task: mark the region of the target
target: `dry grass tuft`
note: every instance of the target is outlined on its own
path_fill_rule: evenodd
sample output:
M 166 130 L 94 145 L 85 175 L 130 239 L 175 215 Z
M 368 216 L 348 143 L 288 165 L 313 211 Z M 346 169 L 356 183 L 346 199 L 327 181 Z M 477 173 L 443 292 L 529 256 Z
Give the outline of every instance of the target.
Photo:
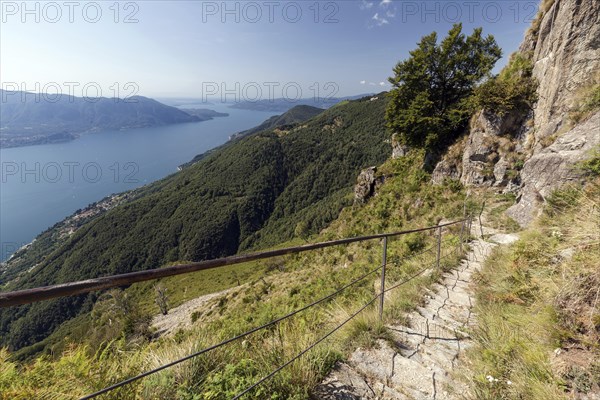
M 522 233 L 520 241 L 508 248 L 497 248 L 477 278 L 478 286 L 477 313 L 480 327 L 474 332 L 477 344 L 469 353 L 469 375 L 474 397 L 478 399 L 567 399 L 600 394 L 600 270 L 597 265 L 600 252 L 599 206 L 600 192 L 600 178 L 582 188 L 567 188 L 557 192 L 548 199 L 548 205 L 544 215 L 534 226 Z

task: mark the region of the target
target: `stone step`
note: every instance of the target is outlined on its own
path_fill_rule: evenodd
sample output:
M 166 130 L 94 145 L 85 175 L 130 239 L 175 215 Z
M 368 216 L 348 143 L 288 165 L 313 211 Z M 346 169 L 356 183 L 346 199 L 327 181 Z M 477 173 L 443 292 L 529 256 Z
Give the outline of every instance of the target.
M 465 349 L 472 345 L 468 333 L 476 321 L 476 315 L 472 312 L 474 300 L 471 296 L 470 283 L 474 272 L 480 269 L 484 261 L 495 245 L 479 240 L 472 241 L 468 255 L 455 270 L 444 274 L 440 283 L 434 284 L 426 293 L 423 304 L 407 316 L 407 326 L 400 324 L 387 324 L 394 340 L 389 342 L 379 340 L 374 348 L 355 350 L 346 364 L 340 363 L 320 386 L 327 388 L 326 394 L 316 398 L 328 400 L 356 399 L 399 400 L 455 400 L 463 397 L 468 392 L 466 387 L 452 376 L 452 372 L 464 355 Z M 501 242 L 506 238 L 502 237 L 497 240 Z
M 346 363 L 338 362 L 325 380 L 314 389 L 312 398 L 315 400 L 357 400 L 361 399 L 374 400 L 379 399 L 376 393 L 364 377 L 363 377 Z M 401 396 L 396 399 L 405 400 Z
M 353 353 L 350 359 L 350 364 L 361 374 L 372 378 L 395 390 L 417 398 L 430 398 L 433 394 L 434 389 L 432 379 L 434 371 L 413 360 L 401 356 L 384 341 L 380 340 L 376 349 L 359 349 Z

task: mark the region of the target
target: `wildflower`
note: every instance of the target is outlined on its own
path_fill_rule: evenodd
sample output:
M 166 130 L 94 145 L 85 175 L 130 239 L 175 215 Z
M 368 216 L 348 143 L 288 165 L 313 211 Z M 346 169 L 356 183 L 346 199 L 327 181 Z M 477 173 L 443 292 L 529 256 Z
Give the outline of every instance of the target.
M 507 385 L 512 385 L 512 381 L 508 380 L 506 381 Z

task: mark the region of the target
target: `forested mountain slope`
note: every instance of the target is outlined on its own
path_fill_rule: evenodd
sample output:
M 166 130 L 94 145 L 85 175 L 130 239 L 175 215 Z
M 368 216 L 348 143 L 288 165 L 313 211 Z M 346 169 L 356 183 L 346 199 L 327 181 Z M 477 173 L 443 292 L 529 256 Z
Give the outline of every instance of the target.
M 332 108 L 300 126 L 284 131 L 264 131 L 228 144 L 189 168 L 139 190 L 134 198 L 83 225 L 69 237 L 40 252 L 35 243 L 19 257 L 13 258 L 4 268 L 9 271 L 17 266 L 23 273 L 5 286 L 3 290 L 13 290 L 159 267 L 167 263 L 186 260 L 195 261 L 229 255 L 248 248 L 273 244 L 293 236 L 295 228 L 300 221 L 308 222 L 306 229 L 315 233 L 337 217 L 360 170 L 368 166 L 380 164 L 390 155 L 384 124 L 385 99 L 373 101 L 366 98 Z M 7 309 L 0 311 L 0 343 L 14 350 L 34 344 L 53 332 L 61 323 L 91 308 L 97 295 L 90 294 Z

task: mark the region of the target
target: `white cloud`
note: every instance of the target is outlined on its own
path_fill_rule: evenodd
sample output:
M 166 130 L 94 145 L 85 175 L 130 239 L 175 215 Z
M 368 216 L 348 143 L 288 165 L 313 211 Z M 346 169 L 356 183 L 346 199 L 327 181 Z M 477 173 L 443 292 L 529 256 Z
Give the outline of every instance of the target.
M 360 9 L 368 9 L 372 8 L 374 4 L 373 2 L 369 2 L 365 0 L 362 0 L 362 2 L 360 6 Z
M 369 85 L 371 86 L 375 86 L 377 85 L 373 82 L 369 82 Z
M 397 13 L 396 7 L 393 3 L 393 0 L 361 0 L 360 10 L 379 9 L 370 19 L 367 26 L 370 29 L 374 27 L 379 27 L 390 24 L 390 20 L 396 17 Z M 377 7 L 373 6 L 377 5 Z
M 364 80 L 360 81 L 361 86 L 362 85 L 365 85 L 367 83 L 365 82 L 367 81 Z
M 381 26 L 389 23 L 389 22 L 386 18 L 382 17 L 379 16 L 379 13 L 375 13 L 373 17 L 372 18 L 378 26 Z
M 395 6 L 393 5 L 392 0 L 382 0 L 379 4 L 379 8 L 385 9 L 385 14 L 387 18 L 395 18 L 396 16 L 397 10 Z
M 381 81 L 383 82 L 379 82 L 380 87 L 381 86 L 385 86 L 385 82 Z

